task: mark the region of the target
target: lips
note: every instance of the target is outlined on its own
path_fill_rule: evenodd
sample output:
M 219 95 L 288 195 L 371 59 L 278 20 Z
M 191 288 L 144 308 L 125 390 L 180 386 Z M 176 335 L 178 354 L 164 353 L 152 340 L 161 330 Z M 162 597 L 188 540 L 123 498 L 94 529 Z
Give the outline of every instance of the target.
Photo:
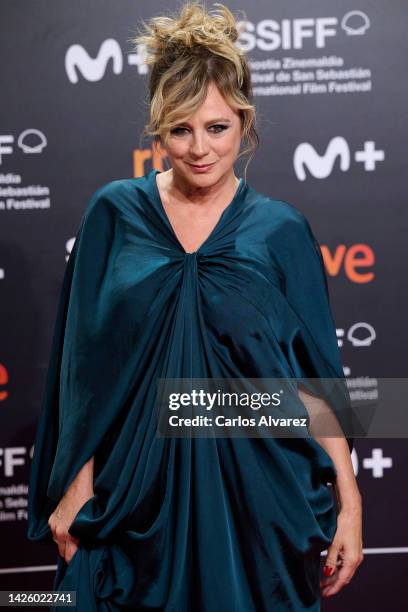
M 193 167 L 198 168 L 204 168 L 209 167 L 215 163 L 216 162 L 212 162 L 212 163 L 200 165 L 193 164 L 189 164 Z

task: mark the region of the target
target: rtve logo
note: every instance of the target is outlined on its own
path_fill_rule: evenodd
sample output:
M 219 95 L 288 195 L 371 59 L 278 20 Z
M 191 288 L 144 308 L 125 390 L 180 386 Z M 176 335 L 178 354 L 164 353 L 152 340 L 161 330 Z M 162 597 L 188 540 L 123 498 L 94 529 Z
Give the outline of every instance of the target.
M 316 48 L 325 48 L 328 39 L 337 36 L 339 27 L 349 36 L 364 35 L 370 25 L 367 15 L 361 11 L 350 11 L 344 15 L 340 22 L 337 17 L 327 17 L 284 19 L 280 22 L 273 19 L 264 19 L 257 23 L 244 20 L 237 23 L 240 34 L 236 44 L 245 51 L 250 51 L 256 48 L 262 51 L 274 51 L 279 48 L 286 50 L 293 49 L 302 49 L 306 41 L 311 41 Z M 65 57 L 65 71 L 70 82 L 76 84 L 79 80 L 79 73 L 86 81 L 95 82 L 103 80 L 108 68 L 108 64 L 112 66 L 113 74 L 117 75 L 122 74 L 125 60 L 129 65 L 137 67 L 138 74 L 147 74 L 148 70 L 144 59 L 145 45 L 137 45 L 135 51 L 124 54 L 118 42 L 111 37 L 102 42 L 93 58 L 82 44 L 73 44 L 67 49 Z
M 320 247 L 325 265 L 328 275 L 334 277 L 340 274 L 342 268 L 346 276 L 352 283 L 365 284 L 372 282 L 375 278 L 375 274 L 372 270 L 375 260 L 374 252 L 369 245 L 362 243 L 358 243 L 348 247 L 343 244 L 338 245 L 333 254 L 325 244 Z
M 384 150 L 376 148 L 375 142 L 370 140 L 364 141 L 362 148 L 353 152 L 351 151 L 346 139 L 340 136 L 337 136 L 331 139 L 325 150 L 322 154 L 318 153 L 312 144 L 305 142 L 298 145 L 295 150 L 293 158 L 293 164 L 296 176 L 301 182 L 306 180 L 308 171 L 313 178 L 322 179 L 328 178 L 332 172 L 336 162 L 339 161 L 339 167 L 342 172 L 346 172 L 350 169 L 352 157 L 354 162 L 362 163 L 365 171 L 368 172 L 376 170 L 376 163 L 384 160 L 385 156 Z
M 0 402 L 7 400 L 9 396 L 7 386 L 9 382 L 9 376 L 8 371 L 5 365 L 3 365 L 0 361 Z

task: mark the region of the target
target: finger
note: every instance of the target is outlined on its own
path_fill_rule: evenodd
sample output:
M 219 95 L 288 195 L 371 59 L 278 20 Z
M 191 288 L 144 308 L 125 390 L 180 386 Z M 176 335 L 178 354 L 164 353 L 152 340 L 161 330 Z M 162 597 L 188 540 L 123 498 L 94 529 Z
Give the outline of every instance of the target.
M 54 541 L 57 541 L 56 534 L 56 530 L 54 526 L 55 525 L 50 526 L 50 530 L 52 534 L 52 537 Z
M 333 544 L 328 549 L 326 560 L 323 568 L 323 572 L 324 576 L 328 577 L 333 575 L 336 569 L 338 563 L 340 559 L 340 548 Z
M 328 577 L 322 577 L 320 581 L 320 586 L 322 589 L 335 583 L 337 579 L 337 572 L 335 572 L 332 576 Z
M 79 545 L 80 539 L 79 537 L 73 536 L 69 534 L 67 539 L 72 542 L 77 546 Z
M 78 550 L 78 545 L 74 542 L 70 540 L 67 540 L 65 551 L 65 559 L 68 564 L 69 564 L 76 551 Z
M 71 557 L 72 559 L 73 553 L 74 555 L 80 543 L 80 539 L 77 537 L 73 536 L 68 533 L 65 539 L 66 544 L 66 548 L 65 552 L 66 556 L 70 556 L 70 551 L 72 552 Z
M 328 596 L 333 595 L 340 591 L 345 585 L 349 583 L 354 573 L 354 568 L 349 565 L 345 565 L 338 570 L 337 570 L 334 576 L 334 581 L 330 584 L 323 587 L 322 593 L 324 596 Z
M 65 546 L 65 541 L 61 539 L 57 539 L 59 540 L 56 540 L 58 548 L 59 554 L 62 558 L 64 558 Z
M 338 579 L 338 571 L 336 568 L 331 576 L 323 576 L 320 581 L 320 586 L 322 590 L 322 591 L 328 587 L 329 587 L 336 583 Z

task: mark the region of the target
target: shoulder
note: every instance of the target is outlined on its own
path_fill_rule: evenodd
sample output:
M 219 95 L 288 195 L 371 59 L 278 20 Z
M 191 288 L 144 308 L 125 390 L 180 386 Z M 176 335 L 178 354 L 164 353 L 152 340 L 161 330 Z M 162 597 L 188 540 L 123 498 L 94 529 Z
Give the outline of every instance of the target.
M 94 190 L 89 199 L 85 209 L 85 214 L 93 213 L 95 210 L 108 212 L 109 211 L 120 206 L 121 199 L 124 198 L 131 188 L 132 179 L 126 178 L 123 178 L 112 180 L 102 185 L 95 190 Z
M 76 234 L 76 242 L 84 248 L 85 243 L 90 248 L 94 245 L 99 247 L 110 244 L 116 235 L 120 235 L 118 229 L 122 220 L 130 216 L 130 212 L 134 218 L 138 208 L 139 199 L 137 185 L 142 186 L 145 177 L 135 178 L 122 178 L 109 181 L 101 185 L 93 191 L 87 201 L 80 220 Z
M 115 215 L 119 217 L 124 214 L 129 213 L 135 214 L 145 208 L 145 202 L 148 197 L 151 188 L 150 173 L 139 177 L 123 178 L 112 180 L 102 185 L 94 191 L 88 201 L 85 211 L 85 215 Z
M 111 180 L 103 184 L 93 191 L 87 201 L 82 215 L 81 226 L 94 226 L 95 224 L 113 227 L 127 210 L 137 210 L 138 190 L 134 188 L 143 177 L 141 179 L 123 178 Z
M 251 189 L 251 199 L 253 203 L 254 210 L 256 210 L 255 223 L 263 228 L 266 234 L 266 241 L 269 250 L 273 257 L 285 265 L 290 262 L 290 264 L 304 260 L 314 261 L 321 257 L 319 244 L 309 221 L 305 214 L 293 203 L 280 199 L 276 199 Z
M 270 221 L 276 230 L 282 230 L 296 232 L 306 232 L 310 231 L 310 225 L 308 220 L 304 213 L 293 203 L 280 199 L 276 199 L 270 196 L 265 195 L 250 187 L 248 191 L 248 201 L 254 208 L 259 216 L 260 216 L 266 221 Z
M 103 184 L 93 191 L 87 201 L 82 213 L 77 233 L 77 237 L 81 237 L 81 241 L 93 239 L 97 236 L 107 236 L 112 234 L 118 218 L 118 211 L 121 199 L 126 190 L 126 184 L 129 179 L 116 179 Z

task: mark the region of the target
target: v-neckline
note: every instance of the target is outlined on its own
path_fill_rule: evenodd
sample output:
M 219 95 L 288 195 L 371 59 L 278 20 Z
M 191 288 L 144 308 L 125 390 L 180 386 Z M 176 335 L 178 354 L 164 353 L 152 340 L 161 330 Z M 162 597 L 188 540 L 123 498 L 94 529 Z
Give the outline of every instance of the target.
M 239 183 L 232 199 L 224 209 L 210 232 L 195 251 L 186 251 L 177 235 L 166 211 L 161 198 L 156 178 L 161 171 L 154 169 L 152 172 L 152 182 L 155 196 L 160 208 L 165 221 L 167 224 L 174 238 L 185 255 L 197 255 L 212 237 L 218 228 L 225 214 L 234 204 L 241 190 L 241 188 L 244 182 L 241 176 Z

